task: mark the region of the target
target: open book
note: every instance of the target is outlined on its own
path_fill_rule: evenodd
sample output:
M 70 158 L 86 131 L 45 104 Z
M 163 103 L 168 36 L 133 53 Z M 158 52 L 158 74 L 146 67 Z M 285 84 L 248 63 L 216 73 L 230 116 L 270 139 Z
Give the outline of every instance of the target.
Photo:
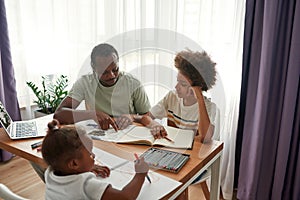
M 154 138 L 151 133 L 149 128 L 141 126 L 135 126 L 131 129 L 118 140 L 115 142 L 120 143 L 129 143 L 140 144 L 144 144 L 152 146 L 162 146 L 176 148 L 186 148 L 191 149 L 193 144 L 194 138 L 194 132 L 191 130 L 187 130 L 179 129 L 167 126 L 164 127 L 166 130 L 168 134 L 168 138 L 169 138 L 174 142 L 168 141 L 168 140 L 164 138 L 158 139 L 154 139 Z
M 174 142 L 169 141 L 164 138 L 158 139 L 154 139 L 151 133 L 149 128 L 142 126 L 131 125 L 124 129 L 117 132 L 111 128 L 105 131 L 98 129 L 96 124 L 92 125 L 90 120 L 89 124 L 86 120 L 85 122 L 80 122 L 86 129 L 91 138 L 94 139 L 119 143 L 145 144 L 151 146 L 160 146 L 176 148 L 181 148 L 192 149 L 193 145 L 194 137 L 194 131 L 190 130 L 178 129 L 173 127 L 165 126 L 165 128 L 168 134 L 168 138 Z

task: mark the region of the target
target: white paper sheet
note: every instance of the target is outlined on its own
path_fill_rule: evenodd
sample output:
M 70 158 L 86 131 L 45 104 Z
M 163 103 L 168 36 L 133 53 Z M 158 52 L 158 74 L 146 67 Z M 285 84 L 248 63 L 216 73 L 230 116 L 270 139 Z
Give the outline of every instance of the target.
M 114 155 L 94 147 L 93 150 L 96 156 L 96 160 L 102 165 L 107 165 L 110 169 L 118 165 L 123 164 L 123 165 L 111 171 L 110 177 L 106 178 L 100 178 L 104 180 L 102 181 L 109 182 L 115 189 L 122 189 L 133 177 L 135 173 L 134 168 L 134 163 L 130 161 L 131 162 L 126 162 L 126 160 L 118 157 Z M 146 199 L 152 200 L 161 198 L 182 184 L 182 183 L 174 180 L 150 170 L 148 174 L 152 182 L 153 183 L 149 183 L 146 178 L 140 193 L 137 199 L 145 200 Z

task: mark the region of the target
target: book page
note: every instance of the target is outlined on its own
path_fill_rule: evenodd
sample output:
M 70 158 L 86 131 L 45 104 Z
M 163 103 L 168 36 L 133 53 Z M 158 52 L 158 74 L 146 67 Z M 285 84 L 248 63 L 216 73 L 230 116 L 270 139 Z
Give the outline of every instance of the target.
M 147 145 L 158 145 L 167 147 L 178 148 L 186 148 L 191 149 L 193 144 L 194 136 L 194 130 L 188 130 L 180 129 L 168 126 L 164 126 L 168 133 L 168 138 L 173 139 L 174 143 L 170 142 L 164 138 L 155 140 L 151 133 L 149 128 L 143 126 L 129 125 L 126 129 L 120 130 L 116 132 L 112 127 L 105 131 L 100 129 L 97 124 L 94 120 L 87 120 L 85 121 L 77 122 L 76 125 L 80 125 L 86 130 L 88 135 L 93 139 L 106 141 L 120 143 L 146 144 Z
M 107 141 L 112 142 L 116 142 L 121 138 L 128 132 L 136 126 L 134 125 L 130 125 L 126 128 L 122 130 L 118 130 L 117 132 L 111 127 L 107 130 L 103 130 L 99 128 L 98 124 L 93 120 L 84 120 L 86 121 L 81 121 L 76 123 L 75 125 L 83 127 L 86 131 L 89 136 L 93 139 Z
M 154 141 L 154 137 L 152 135 L 150 131 L 151 130 L 146 127 L 140 126 L 135 126 L 135 127 L 131 129 L 122 137 L 116 142 L 121 143 L 126 143 L 143 144 L 152 145 Z
M 175 142 L 173 143 L 163 138 L 159 139 L 156 139 L 154 143 L 152 144 L 156 145 L 159 145 L 167 147 L 178 148 L 184 148 L 191 149 L 193 144 L 194 138 L 194 131 L 192 130 L 188 130 L 180 129 L 168 126 L 165 126 L 165 128 L 168 134 L 168 138 L 169 138 Z
M 102 130 L 99 131 L 103 131 L 99 134 L 97 134 L 97 131 L 93 133 L 92 131 L 89 135 L 91 135 L 92 139 L 97 139 L 105 141 L 116 142 L 118 142 L 120 139 L 134 128 L 135 128 L 135 125 L 129 125 L 128 127 L 122 130 L 118 130 L 117 132 L 111 127 L 107 130 L 104 131 Z

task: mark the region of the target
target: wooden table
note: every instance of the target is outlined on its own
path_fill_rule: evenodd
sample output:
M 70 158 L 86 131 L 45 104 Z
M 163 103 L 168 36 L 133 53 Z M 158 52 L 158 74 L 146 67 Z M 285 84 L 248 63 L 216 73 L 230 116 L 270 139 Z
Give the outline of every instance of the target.
M 173 199 L 187 189 L 187 188 L 202 172 L 211 167 L 211 172 L 210 199 L 214 200 L 218 199 L 220 191 L 220 158 L 223 148 L 223 143 L 218 141 L 213 141 L 209 143 L 205 144 L 200 143 L 199 138 L 195 138 L 194 145 L 192 150 L 172 149 L 170 150 L 190 154 L 190 159 L 181 170 L 177 174 L 160 170 L 155 171 L 163 175 L 183 183 L 177 190 L 170 193 L 163 199 Z M 42 138 L 15 140 L 11 140 L 2 128 L 0 130 L 0 149 L 3 149 L 47 168 L 47 166 L 42 157 L 41 153 L 31 149 L 31 144 L 41 140 Z M 134 160 L 133 153 L 137 153 L 140 154 L 150 147 L 143 145 L 122 144 L 118 144 L 96 140 L 94 140 L 94 146 L 98 148 L 128 160 Z

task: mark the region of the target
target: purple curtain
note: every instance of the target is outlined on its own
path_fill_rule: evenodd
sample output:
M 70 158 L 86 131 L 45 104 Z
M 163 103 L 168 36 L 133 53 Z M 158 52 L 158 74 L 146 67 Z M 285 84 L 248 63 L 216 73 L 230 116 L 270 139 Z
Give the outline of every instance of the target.
M 1 65 L 0 72 L 0 100 L 4 105 L 11 116 L 13 120 L 19 120 L 21 119 L 18 102 L 17 98 L 16 87 L 16 82 L 14 76 L 14 70 L 12 65 L 10 49 L 8 33 L 5 7 L 4 0 L 0 0 L 0 53 L 1 57 L 0 61 Z M 10 159 L 12 155 L 8 152 L 0 150 L 0 161 L 4 161 Z
M 300 195 L 300 138 L 299 134 L 300 120 L 300 77 L 300 0 L 246 0 L 246 7 L 243 60 L 243 73 L 238 133 L 237 134 L 237 146 L 241 146 L 240 156 L 240 160 L 238 175 L 238 199 L 273 199 L 299 199 Z

